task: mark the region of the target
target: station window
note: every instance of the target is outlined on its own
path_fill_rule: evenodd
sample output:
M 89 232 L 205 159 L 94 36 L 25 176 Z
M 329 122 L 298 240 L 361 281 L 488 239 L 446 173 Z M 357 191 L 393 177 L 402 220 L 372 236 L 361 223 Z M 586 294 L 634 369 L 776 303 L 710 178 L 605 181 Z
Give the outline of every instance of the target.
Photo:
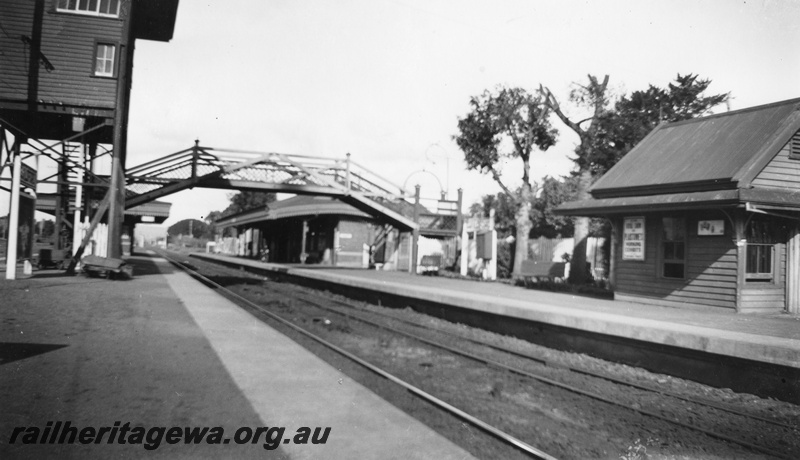
M 685 278 L 685 219 L 673 217 L 666 217 L 662 219 L 662 240 L 661 244 L 662 248 L 662 276 L 666 278 L 672 278 L 681 279 Z
M 115 77 L 116 46 L 113 44 L 98 43 L 96 47 L 95 63 L 94 76 L 110 77 Z
M 774 221 L 753 219 L 749 222 L 747 228 L 746 264 L 746 281 L 751 282 L 772 282 L 774 278 L 774 270 L 775 248 L 778 238 L 778 228 Z
M 57 12 L 67 12 L 106 17 L 119 17 L 120 0 L 58 0 Z

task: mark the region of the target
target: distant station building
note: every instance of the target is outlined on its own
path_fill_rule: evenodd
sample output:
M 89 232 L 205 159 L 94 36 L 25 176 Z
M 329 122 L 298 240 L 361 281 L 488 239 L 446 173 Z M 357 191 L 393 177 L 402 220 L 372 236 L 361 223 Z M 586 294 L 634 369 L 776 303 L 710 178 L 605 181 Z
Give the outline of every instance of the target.
M 269 262 L 318 264 L 348 267 L 368 267 L 372 264 L 385 262 L 384 253 L 395 253 L 399 233 L 395 230 L 381 238 L 382 247 L 376 248 L 377 237 L 380 230 L 371 216 L 345 203 L 330 197 L 301 195 L 268 204 L 268 209 L 246 212 L 219 220 L 216 225 L 221 229 L 234 229 L 235 237 L 221 238 L 217 244 L 217 251 L 247 257 L 262 258 Z
M 215 252 L 246 257 L 257 258 L 276 263 L 296 263 L 357 268 L 376 268 L 388 270 L 410 270 L 412 239 L 410 232 L 402 232 L 390 225 L 382 224 L 372 216 L 348 204 L 334 198 L 323 196 L 298 195 L 284 200 L 270 203 L 267 209 L 250 211 L 227 217 L 216 222 L 219 229 L 231 236 L 217 238 Z M 456 247 L 454 239 L 438 239 L 426 232 L 426 236 L 420 236 L 418 258 L 428 255 L 441 255 L 444 260 L 454 263 Z
M 617 299 L 668 306 L 684 307 L 723 308 L 745 313 L 786 311 L 800 314 L 800 98 L 772 104 L 659 126 L 591 187 L 591 199 L 566 203 L 557 212 L 568 215 L 606 217 L 613 223 L 611 278 Z
M 32 183 L 22 185 L 29 190 L 22 194 L 42 205 L 41 209 L 56 214 L 57 234 L 68 233 L 77 213 L 84 218 L 91 215 L 110 189 L 114 192 L 108 195 L 109 255 L 118 256 L 123 225 L 135 223 L 137 212 L 125 213 L 125 182 L 127 119 L 131 88 L 135 40 L 168 41 L 172 38 L 179 0 L 0 0 L 0 22 L 3 30 L 0 39 L 0 167 L 9 166 L 21 157 L 16 177 L 32 171 Z M 54 162 L 57 173 L 46 177 L 42 172 L 47 162 Z M 162 207 L 147 217 L 158 220 Z M 13 191 L 7 179 L 2 185 L 4 190 Z M 98 164 L 106 164 L 106 172 L 97 171 Z

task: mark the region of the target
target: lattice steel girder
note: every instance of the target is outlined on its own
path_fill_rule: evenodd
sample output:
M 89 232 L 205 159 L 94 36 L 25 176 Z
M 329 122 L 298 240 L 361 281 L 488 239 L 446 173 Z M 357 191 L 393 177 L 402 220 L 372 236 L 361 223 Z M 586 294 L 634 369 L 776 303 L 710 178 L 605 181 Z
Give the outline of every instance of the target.
M 338 197 L 345 196 L 344 191 L 325 186 L 309 184 L 299 184 L 269 183 L 254 181 L 231 180 L 223 178 L 209 178 L 200 180 L 197 186 L 202 187 L 224 189 L 251 190 L 284 193 L 289 193 L 301 195 L 314 195 Z
M 331 158 L 236 150 L 214 149 L 197 145 L 129 169 L 126 175 L 127 187 L 129 194 L 125 204 L 126 209 L 137 206 L 169 194 L 195 187 L 246 190 L 258 190 L 287 193 L 319 195 L 336 197 L 373 216 L 380 221 L 389 223 L 402 230 L 413 230 L 419 227 L 412 220 L 373 200 L 371 196 L 392 200 L 403 199 L 402 189 L 386 179 L 350 161 Z M 136 194 L 136 190 L 145 192 Z

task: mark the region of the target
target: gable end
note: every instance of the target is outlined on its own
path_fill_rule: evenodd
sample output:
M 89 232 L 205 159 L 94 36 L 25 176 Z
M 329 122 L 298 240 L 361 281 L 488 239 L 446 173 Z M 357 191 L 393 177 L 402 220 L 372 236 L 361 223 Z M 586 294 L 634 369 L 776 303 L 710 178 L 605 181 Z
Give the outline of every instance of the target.
M 785 188 L 796 190 L 800 190 L 800 131 L 797 131 L 786 144 L 752 181 L 752 185 L 758 187 Z
M 800 130 L 794 134 L 789 143 L 789 158 L 795 160 L 800 160 Z

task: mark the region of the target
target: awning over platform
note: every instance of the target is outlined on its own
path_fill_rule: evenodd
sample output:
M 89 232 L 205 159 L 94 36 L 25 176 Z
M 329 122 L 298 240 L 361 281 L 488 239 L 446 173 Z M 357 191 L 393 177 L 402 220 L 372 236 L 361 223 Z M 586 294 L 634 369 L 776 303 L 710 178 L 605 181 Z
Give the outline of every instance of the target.
M 327 215 L 349 216 L 364 219 L 372 219 L 370 215 L 361 211 L 350 205 L 330 197 L 320 196 L 296 196 L 281 201 L 277 201 L 269 204 L 267 209 L 246 212 L 224 218 L 215 223 L 221 227 L 228 227 L 282 219 L 296 217 Z
M 170 203 L 158 201 L 152 201 L 147 203 L 125 210 L 125 216 L 130 216 L 136 219 L 136 223 L 162 223 L 169 217 L 172 204 Z M 50 214 L 55 213 L 56 198 L 56 194 L 38 194 L 36 201 L 36 210 Z M 74 212 L 74 209 L 70 208 L 70 213 Z
M 774 209 L 800 212 L 800 190 L 796 191 L 783 189 L 751 188 L 701 192 L 622 197 L 584 200 L 565 203 L 554 210 L 556 214 L 564 215 L 598 217 L 613 214 L 627 214 L 634 213 L 672 211 L 692 209 L 713 209 L 739 207 L 744 207 L 748 204 Z

